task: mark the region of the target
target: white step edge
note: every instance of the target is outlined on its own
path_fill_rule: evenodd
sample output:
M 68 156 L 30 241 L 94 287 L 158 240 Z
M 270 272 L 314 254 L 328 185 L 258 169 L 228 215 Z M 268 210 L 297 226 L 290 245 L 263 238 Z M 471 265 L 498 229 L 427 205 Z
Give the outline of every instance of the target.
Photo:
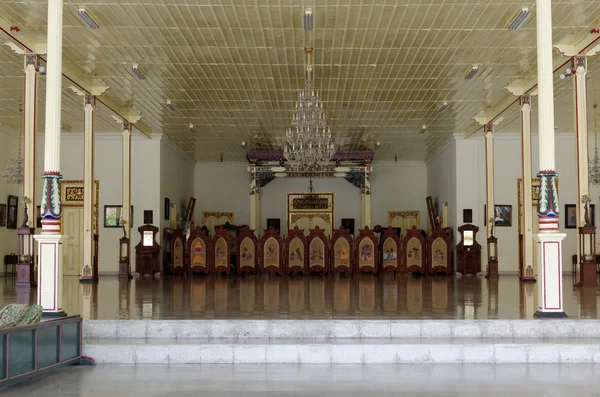
M 563 338 L 571 337 L 582 338 L 600 338 L 600 320 L 353 320 L 224 320 L 84 320 L 83 325 L 84 338 L 93 339 L 163 338 L 172 339 L 202 338 L 215 339 L 255 339 L 259 338 L 274 339 L 309 339 L 326 340 L 342 338 L 405 338 L 412 339 L 445 338 Z
M 464 340 L 439 340 L 405 341 L 372 339 L 362 343 L 355 340 L 342 340 L 330 342 L 308 341 L 270 341 L 266 340 L 240 341 L 189 340 L 184 342 L 174 340 L 152 341 L 132 339 L 128 341 L 122 340 L 85 340 L 83 348 L 83 355 L 93 358 L 98 364 L 443 364 L 527 364 L 600 363 L 600 343 L 596 340 L 574 340 L 538 341 L 532 340 L 522 343 L 516 343 L 511 340 L 496 339 L 492 342 L 482 340 L 471 342 Z

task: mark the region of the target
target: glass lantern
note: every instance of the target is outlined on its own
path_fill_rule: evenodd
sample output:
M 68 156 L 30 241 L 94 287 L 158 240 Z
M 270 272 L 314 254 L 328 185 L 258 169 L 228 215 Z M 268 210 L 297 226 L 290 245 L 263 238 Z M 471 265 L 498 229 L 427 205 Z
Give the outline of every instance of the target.
M 594 226 L 585 226 L 583 227 L 579 227 L 579 249 L 580 265 L 579 284 L 583 286 L 597 286 L 596 271 L 595 239 L 596 231 Z
M 130 274 L 130 243 L 128 237 L 124 237 L 119 240 L 120 241 L 119 248 L 119 278 L 129 278 Z
M 495 236 L 490 236 L 487 240 L 488 264 L 487 276 L 498 276 L 498 240 Z

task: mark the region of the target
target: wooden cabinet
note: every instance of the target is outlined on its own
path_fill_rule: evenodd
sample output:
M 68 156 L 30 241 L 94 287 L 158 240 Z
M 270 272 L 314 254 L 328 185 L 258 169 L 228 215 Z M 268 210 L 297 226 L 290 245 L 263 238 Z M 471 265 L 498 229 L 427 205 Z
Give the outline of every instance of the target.
M 155 236 L 159 229 L 155 226 L 151 225 L 145 225 L 138 228 L 141 240 L 135 248 L 136 252 L 136 272 L 143 276 L 144 275 L 155 275 L 156 273 L 160 273 L 160 262 L 159 258 L 160 250 L 160 245 L 156 243 Z
M 477 226 L 470 224 L 466 224 L 458 228 L 458 230 L 461 235 L 461 241 L 456 247 L 456 271 L 464 275 L 471 274 L 475 275 L 481 271 L 481 245 L 476 240 L 476 235 L 479 229 Z

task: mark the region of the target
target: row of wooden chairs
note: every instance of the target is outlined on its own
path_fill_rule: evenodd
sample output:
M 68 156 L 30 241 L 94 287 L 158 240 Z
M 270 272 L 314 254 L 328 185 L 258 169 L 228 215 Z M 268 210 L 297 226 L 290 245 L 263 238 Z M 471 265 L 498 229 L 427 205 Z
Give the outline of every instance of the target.
M 369 272 L 375 274 L 379 272 L 430 273 L 452 274 L 452 255 L 451 236 L 447 229 L 436 228 L 426 239 L 420 229 L 414 227 L 401 239 L 391 227 L 382 230 L 379 240 L 369 227 L 359 230 L 358 236 L 354 237 L 344 228 L 335 229 L 331 237 L 325 236 L 325 231 L 317 226 L 309 231 L 308 237 L 297 227 L 288 231 L 287 236 L 282 237 L 277 229 L 269 228 L 258 238 L 253 230 L 246 227 L 242 229 L 236 239 L 236 268 L 238 273 L 275 273 L 281 275 L 319 273 L 328 274 Z M 173 233 L 172 244 L 172 260 L 170 266 L 172 273 L 230 273 L 232 267 L 230 262 L 231 242 L 226 230 L 218 228 L 211 239 L 204 230 L 196 226 L 187 238 L 180 228 Z

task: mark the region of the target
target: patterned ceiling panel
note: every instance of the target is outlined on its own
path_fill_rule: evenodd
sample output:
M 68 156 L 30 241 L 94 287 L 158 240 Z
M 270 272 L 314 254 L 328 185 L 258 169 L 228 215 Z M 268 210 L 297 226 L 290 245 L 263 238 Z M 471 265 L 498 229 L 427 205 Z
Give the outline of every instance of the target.
M 504 87 L 518 79 L 529 80 L 536 76 L 535 1 L 497 0 L 322 0 L 318 1 L 286 0 L 90 0 L 83 2 L 65 1 L 63 66 L 85 81 L 95 80 L 112 87 L 98 99 L 120 112 L 132 110 L 144 116 L 135 127 L 146 134 L 163 133 L 199 161 L 243 161 L 246 154 L 240 143 L 246 140 L 249 149 L 266 149 L 280 146 L 285 129 L 289 127 L 298 90 L 303 87 L 304 46 L 314 45 L 315 78 L 336 143 L 341 151 L 373 150 L 378 140 L 382 146 L 374 152 L 377 160 L 423 160 L 454 133 L 474 134 L 479 128 L 472 118 L 495 107 L 510 97 Z M 586 31 L 600 24 L 600 3 L 596 0 L 553 0 L 554 41 L 575 42 L 585 37 Z M 4 45 L 0 46 L 0 85 L 4 94 L 0 99 L 0 123 L 14 127 L 18 126 L 18 108 L 23 96 L 23 58 Z M 47 0 L 3 0 L 0 4 L 0 17 L 6 24 L 19 26 L 28 42 L 45 43 Z M 557 132 L 571 132 L 573 123 L 571 81 L 556 79 Z M 73 83 L 63 79 L 63 123 L 66 132 L 83 130 L 82 100 L 67 88 Z M 113 132 L 119 129 L 108 106 L 97 104 L 96 132 Z M 496 131 L 519 132 L 519 105 L 513 105 Z M 521 30 L 507 31 L 507 23 L 524 5 L 532 9 L 532 16 Z M 311 8 L 316 18 L 313 37 L 305 37 L 300 22 L 305 9 Z M 99 30 L 86 29 L 75 15 L 81 5 L 101 25 Z M 590 58 L 590 102 L 596 96 L 599 61 Z M 39 78 L 39 131 L 44 131 L 44 76 Z M 139 81 L 129 73 L 135 61 L 148 79 Z M 473 64 L 481 66 L 479 75 L 467 82 L 463 78 Z M 164 104 L 170 99 L 177 110 L 171 113 Z M 450 106 L 443 114 L 437 110 L 445 100 Z M 11 38 L 0 33 L 0 45 Z M 196 134 L 189 132 L 189 123 L 195 124 Z M 427 125 L 427 133 L 420 134 L 421 125 Z M 557 51 L 554 60 L 562 59 Z

